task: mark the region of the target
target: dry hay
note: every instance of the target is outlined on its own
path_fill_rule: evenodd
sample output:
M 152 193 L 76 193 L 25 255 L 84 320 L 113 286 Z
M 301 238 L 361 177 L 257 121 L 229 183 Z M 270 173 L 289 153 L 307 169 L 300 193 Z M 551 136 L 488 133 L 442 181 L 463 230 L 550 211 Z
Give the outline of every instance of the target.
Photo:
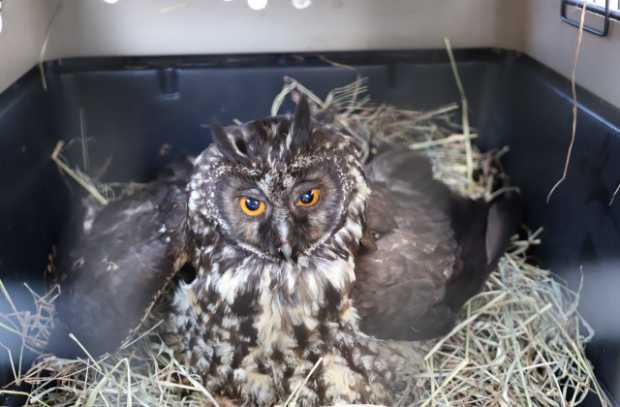
M 502 258 L 497 271 L 491 274 L 484 291 L 468 302 L 462 314 L 461 321 L 448 336 L 432 344 L 425 359 L 426 371 L 418 376 L 416 384 L 422 395 L 422 405 L 439 404 L 450 405 L 549 406 L 577 406 L 592 391 L 597 393 L 603 402 L 604 397 L 584 352 L 584 345 L 592 336 L 592 332 L 577 313 L 578 294 L 571 291 L 547 271 L 528 264 L 525 254 L 529 246 L 539 243 L 538 233 L 533 233 L 527 241 L 515 242 L 513 250 Z
M 603 405 L 610 405 L 599 385 L 585 356 L 584 346 L 593 334 L 577 312 L 578 294 L 570 290 L 549 272 L 528 263 L 527 252 L 530 247 L 540 243 L 540 231 L 535 231 L 525 240 L 513 240 L 511 251 L 501 259 L 498 270 L 492 273 L 483 291 L 466 304 L 456 327 L 445 338 L 421 343 L 425 353 L 424 366 L 417 366 L 399 406 L 414 393 L 417 405 L 576 406 L 591 392 L 598 396 Z M 311 102 L 316 114 L 357 139 L 369 157 L 384 144 L 397 144 L 423 152 L 432 159 L 435 176 L 460 193 L 475 198 L 491 199 L 506 185 L 497 160 L 506 150 L 481 153 L 470 142 L 476 135 L 456 124 L 453 117 L 459 110 L 458 105 L 449 105 L 430 112 L 422 112 L 385 105 L 373 105 L 367 95 L 365 79 L 359 79 L 350 85 L 334 90 L 323 100 L 293 79 L 286 78 L 284 88 L 274 101 L 271 113 L 276 114 L 287 96 L 298 97 L 303 93 Z M 16 384 L 26 383 L 32 386 L 30 393 L 19 393 L 27 397 L 27 405 L 72 405 L 99 406 L 126 405 L 193 406 L 218 404 L 202 385 L 200 377 L 193 375 L 175 361 L 170 350 L 157 335 L 147 332 L 124 344 L 119 351 L 95 359 L 84 349 L 84 358 L 69 360 L 43 354 L 27 372 L 22 374 L 20 364 L 13 363 Z M 21 336 L 23 346 L 39 348 L 48 336 L 56 291 L 44 297 L 35 296 L 37 307 L 34 314 L 14 311 L 2 317 L 0 327 Z M 295 405 L 294 393 L 285 404 Z M 10 302 L 10 295 L 3 289 L 4 296 Z

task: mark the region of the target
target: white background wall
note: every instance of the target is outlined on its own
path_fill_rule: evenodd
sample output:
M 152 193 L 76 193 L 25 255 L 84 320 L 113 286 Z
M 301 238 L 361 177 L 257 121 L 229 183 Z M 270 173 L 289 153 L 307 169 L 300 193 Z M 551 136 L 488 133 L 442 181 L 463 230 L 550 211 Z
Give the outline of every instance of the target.
M 46 58 L 86 56 L 190 54 L 382 49 L 443 48 L 442 36 L 450 37 L 455 47 L 498 47 L 523 51 L 565 75 L 570 74 L 577 30 L 559 21 L 559 0 L 314 0 L 309 9 L 295 10 L 289 0 L 271 0 L 266 10 L 254 11 L 248 8 L 244 0 L 121 0 L 117 4 L 109 5 L 100 0 L 63 0 L 51 30 Z M 48 24 L 59 0 L 4 0 L 5 31 L 0 35 L 0 90 L 12 83 L 38 61 Z M 612 37 L 605 39 L 586 34 L 578 79 L 583 86 L 620 107 L 620 24 L 613 24 Z
M 498 0 L 314 0 L 309 8 L 300 11 L 292 7 L 290 0 L 271 0 L 266 10 L 254 11 L 248 8 L 244 0 L 122 0 L 112 6 L 100 0 L 64 0 L 52 27 L 47 58 L 79 56 L 193 54 L 327 50 L 392 49 L 403 48 L 443 48 L 442 36 L 450 36 L 455 47 L 487 47 L 521 48 L 518 18 L 510 17 L 521 12 L 516 1 Z M 57 0 L 5 0 L 5 32 L 0 35 L 0 89 L 4 88 L 34 64 L 38 57 L 48 19 L 52 16 Z M 182 6 L 167 12 L 163 10 L 176 4 Z
M 441 47 L 443 36 L 451 36 L 456 46 L 518 46 L 517 21 L 508 18 L 517 2 L 500 0 L 314 0 L 309 8 L 298 10 L 293 7 L 290 0 L 271 0 L 267 8 L 261 11 L 250 10 L 245 0 L 122 0 L 111 7 L 100 0 L 65 0 L 65 6 L 59 17 L 51 46 L 55 56 L 138 54 L 184 54 L 282 51 L 339 50 Z M 163 12 L 166 8 L 175 5 L 181 6 L 171 11 Z
M 570 78 L 576 44 L 577 29 L 560 21 L 559 14 L 559 0 L 525 0 L 524 5 L 524 17 L 523 42 L 525 52 L 537 60 L 566 76 Z M 610 36 L 602 38 L 584 32 L 581 56 L 577 70 L 577 83 L 620 108 L 620 22 L 615 21 L 611 26 Z
M 45 38 L 45 34 L 58 0 L 5 0 L 2 7 L 3 23 L 3 30 L 0 34 L 0 92 L 36 64 L 39 58 L 40 50 Z

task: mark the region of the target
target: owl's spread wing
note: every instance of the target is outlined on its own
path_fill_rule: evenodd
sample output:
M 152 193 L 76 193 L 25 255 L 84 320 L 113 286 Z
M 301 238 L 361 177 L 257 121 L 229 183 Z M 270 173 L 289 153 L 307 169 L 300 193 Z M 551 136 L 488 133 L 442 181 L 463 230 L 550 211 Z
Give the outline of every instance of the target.
M 115 349 L 128 334 L 140 323 L 148 309 L 186 260 L 184 228 L 187 198 L 185 188 L 187 180 L 179 176 L 153 182 L 140 192 L 109 204 L 98 213 L 89 232 L 84 235 L 60 266 L 61 294 L 57 304 L 57 322 L 50 341 L 49 350 L 58 354 L 70 354 L 76 352 L 75 344 L 66 336 L 72 332 L 90 353 L 96 354 Z
M 372 192 L 368 202 L 365 240 L 372 242 L 363 246 L 356 263 L 356 280 L 352 295 L 361 317 L 361 327 L 364 332 L 382 338 L 409 340 L 428 338 L 444 334 L 453 326 L 456 315 L 465 301 L 479 291 L 488 275 L 503 253 L 516 224 L 503 207 L 465 199 L 455 195 L 444 184 L 433 179 L 432 169 L 427 159 L 412 152 L 389 151 L 379 155 L 370 163 L 367 172 Z

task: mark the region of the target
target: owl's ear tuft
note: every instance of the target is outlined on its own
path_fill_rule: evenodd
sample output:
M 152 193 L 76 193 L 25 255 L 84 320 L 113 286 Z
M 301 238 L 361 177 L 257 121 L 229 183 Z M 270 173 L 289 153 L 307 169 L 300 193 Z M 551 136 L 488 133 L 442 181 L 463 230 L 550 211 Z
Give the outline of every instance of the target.
M 295 150 L 301 148 L 310 142 L 312 132 L 311 125 L 311 114 L 309 105 L 306 97 L 302 96 L 298 102 L 293 121 L 292 126 L 287 138 L 287 145 L 291 150 Z
M 248 147 L 242 132 L 236 128 L 224 128 L 213 123 L 210 127 L 213 135 L 213 141 L 226 160 L 236 163 L 241 163 L 246 161 L 249 159 L 248 154 Z

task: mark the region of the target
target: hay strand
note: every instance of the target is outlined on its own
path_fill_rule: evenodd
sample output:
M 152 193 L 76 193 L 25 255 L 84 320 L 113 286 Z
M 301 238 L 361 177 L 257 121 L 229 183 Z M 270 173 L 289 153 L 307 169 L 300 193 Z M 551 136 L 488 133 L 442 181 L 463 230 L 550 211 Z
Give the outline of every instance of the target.
M 58 2 L 46 29 L 46 34 L 39 53 L 39 57 L 38 66 L 42 87 L 44 91 L 48 91 L 48 86 L 45 73 L 44 64 L 48 45 L 53 25 L 57 18 L 57 16 L 62 8 L 64 0 L 58 0 Z
M 608 205 L 609 206 L 611 207 L 613 204 L 615 200 L 617 195 L 620 191 L 620 183 L 618 183 L 618 184 L 614 191 L 613 192 Z
M 571 75 L 572 112 L 571 137 L 567 150 L 563 172 L 559 180 L 553 185 L 548 194 L 546 200 L 547 204 L 549 204 L 551 197 L 557 189 L 565 180 L 567 178 L 573 150 L 576 138 L 577 124 L 578 106 L 576 84 L 576 72 L 581 53 L 583 36 L 585 20 L 585 16 L 587 11 L 587 4 L 584 2 L 580 16 L 580 21 L 578 30 L 577 41 L 574 57 Z
M 289 396 L 285 402 L 283 407 L 295 406 L 301 390 L 308 382 L 320 365 L 321 365 L 324 358 L 320 357 L 311 369 L 304 379 L 294 390 Z
M 449 38 L 445 37 L 444 40 L 445 46 L 449 57 L 452 70 L 461 100 L 462 114 L 462 124 L 464 133 L 466 161 L 467 165 L 467 179 L 470 183 L 473 179 L 473 162 L 469 120 L 469 107 L 468 102 L 453 52 Z
M 82 174 L 79 174 L 68 166 L 60 156 L 64 145 L 64 141 L 58 141 L 50 158 L 54 161 L 61 171 L 63 171 L 73 179 L 92 196 L 100 205 L 107 205 L 109 202 L 97 189 L 89 179 Z

